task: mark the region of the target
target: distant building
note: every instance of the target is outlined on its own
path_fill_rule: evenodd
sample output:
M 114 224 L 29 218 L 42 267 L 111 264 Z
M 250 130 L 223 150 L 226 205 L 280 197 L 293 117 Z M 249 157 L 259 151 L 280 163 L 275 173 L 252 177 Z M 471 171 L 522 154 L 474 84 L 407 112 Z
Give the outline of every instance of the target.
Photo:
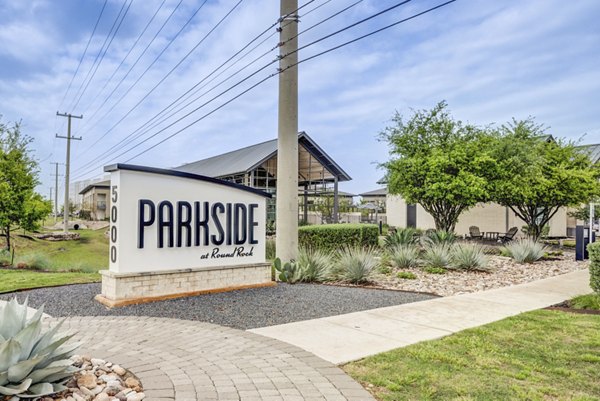
M 108 216 L 107 211 L 110 210 L 110 180 L 106 180 L 90 184 L 78 193 L 82 196 L 80 216 L 84 218 L 88 218 L 91 220 L 105 220 Z

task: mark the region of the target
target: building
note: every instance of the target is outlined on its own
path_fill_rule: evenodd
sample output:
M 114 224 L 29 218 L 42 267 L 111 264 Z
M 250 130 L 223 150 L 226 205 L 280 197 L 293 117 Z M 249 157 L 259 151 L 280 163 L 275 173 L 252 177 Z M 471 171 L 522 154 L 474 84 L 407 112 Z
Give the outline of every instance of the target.
M 90 184 L 78 193 L 82 196 L 80 217 L 92 220 L 104 220 L 108 218 L 107 210 L 110 210 L 110 180 L 106 180 Z
M 222 179 L 255 188 L 274 194 L 274 197 L 267 202 L 267 221 L 275 221 L 275 216 L 277 169 L 277 139 L 261 143 L 173 168 L 177 170 Z M 339 182 L 350 181 L 351 177 L 305 132 L 299 132 L 298 137 L 298 178 L 301 203 L 299 220 L 309 221 L 310 200 L 330 194 L 333 198 L 333 206 L 332 221 L 339 222 L 339 210 L 340 192 L 338 188 Z

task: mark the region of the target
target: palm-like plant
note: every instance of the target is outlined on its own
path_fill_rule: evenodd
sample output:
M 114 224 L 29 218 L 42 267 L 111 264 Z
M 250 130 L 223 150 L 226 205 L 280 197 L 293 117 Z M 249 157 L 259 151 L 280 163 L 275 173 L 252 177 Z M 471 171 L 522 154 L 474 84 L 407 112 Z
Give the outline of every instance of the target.
M 64 382 L 68 380 L 77 370 L 68 359 L 81 344 L 65 344 L 73 335 L 56 335 L 62 321 L 51 329 L 43 333 L 41 320 L 43 313 L 43 307 L 39 309 L 31 319 L 27 320 L 27 301 L 20 305 L 14 297 L 11 301 L 0 307 L 0 395 L 12 396 L 11 400 L 41 397 L 65 390 Z

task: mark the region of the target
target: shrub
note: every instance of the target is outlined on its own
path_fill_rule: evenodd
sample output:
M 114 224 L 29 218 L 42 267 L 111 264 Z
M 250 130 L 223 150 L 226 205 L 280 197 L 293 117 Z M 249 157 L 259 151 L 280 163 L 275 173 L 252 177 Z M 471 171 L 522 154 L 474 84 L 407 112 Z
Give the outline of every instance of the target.
M 2 250 L 0 250 L 0 267 L 6 266 L 10 266 L 12 260 L 10 252 L 4 249 Z
M 50 264 L 46 255 L 40 252 L 36 252 L 28 254 L 18 258 L 16 265 L 25 268 L 33 270 L 44 270 L 48 268 Z
M 431 274 L 444 274 L 448 271 L 446 269 L 438 267 L 426 267 L 422 270 L 424 271 Z
M 378 265 L 377 254 L 374 248 L 348 247 L 340 251 L 339 251 L 335 269 L 335 276 L 341 280 L 356 284 L 368 282 L 370 277 L 375 269 Z
M 402 279 L 406 279 L 410 280 L 417 279 L 417 277 L 413 272 L 409 272 L 403 271 L 404 272 L 399 272 L 397 275 L 398 278 Z
M 600 311 L 600 294 L 592 293 L 593 294 L 588 294 L 575 297 L 569 302 L 571 308 L 581 309 L 596 310 Z
M 378 245 L 378 239 L 379 235 L 378 226 L 374 224 L 328 224 L 324 225 L 316 225 L 299 227 L 299 243 L 300 247 L 314 249 L 318 248 L 327 251 L 334 251 L 346 247 L 374 247 Z
M 442 268 L 446 268 L 450 263 L 450 254 L 451 248 L 449 244 L 443 243 L 439 243 L 437 244 L 431 244 L 426 247 L 423 257 L 424 262 L 426 267 Z
M 392 271 L 389 266 L 383 265 L 381 267 L 380 265 L 379 272 L 382 274 L 387 275 L 391 274 Z
M 61 323 L 46 332 L 42 332 L 42 320 L 43 308 L 39 309 L 31 319 L 27 320 L 27 303 L 19 304 L 14 298 L 0 309 L 0 398 L 13 400 L 44 397 L 67 389 L 63 384 L 68 378 L 72 377 L 77 370 L 68 359 L 80 344 L 64 344 L 72 335 L 64 336 L 56 335 L 57 330 Z
M 330 254 L 318 249 L 313 250 L 302 248 L 300 248 L 297 262 L 298 266 L 298 280 L 305 282 L 321 282 L 325 281 L 329 278 L 332 265 L 332 258 Z
M 426 232 L 425 237 L 422 237 L 424 245 L 440 244 L 451 245 L 456 241 L 457 237 L 453 232 L 442 230 L 430 230 Z
M 589 254 L 590 262 L 589 271 L 590 269 L 590 286 L 596 293 L 600 295 L 600 242 L 594 242 L 596 243 L 588 244 L 587 249 Z
M 419 262 L 419 250 L 416 246 L 412 245 L 398 245 L 392 249 L 390 254 L 390 258 L 397 268 L 412 268 L 418 266 Z
M 266 239 L 266 247 L 265 245 L 266 251 L 265 249 L 266 255 L 266 259 L 269 260 L 274 260 L 276 257 L 276 241 L 272 239 L 268 239 L 267 241 Z
M 389 248 L 395 247 L 399 245 L 408 245 L 413 244 L 417 242 L 419 237 L 418 231 L 414 228 L 410 227 L 400 228 L 393 232 L 388 233 L 384 240 L 384 245 Z
M 530 239 L 521 239 L 516 241 L 513 241 L 505 247 L 506 250 L 509 254 L 516 262 L 521 263 L 532 263 L 542 258 L 546 252 L 546 248 L 539 243 Z
M 485 249 L 483 246 L 476 244 L 455 244 L 451 250 L 451 260 L 448 268 L 455 269 L 464 270 L 487 271 L 491 270 L 488 268 L 489 259 L 485 253 Z

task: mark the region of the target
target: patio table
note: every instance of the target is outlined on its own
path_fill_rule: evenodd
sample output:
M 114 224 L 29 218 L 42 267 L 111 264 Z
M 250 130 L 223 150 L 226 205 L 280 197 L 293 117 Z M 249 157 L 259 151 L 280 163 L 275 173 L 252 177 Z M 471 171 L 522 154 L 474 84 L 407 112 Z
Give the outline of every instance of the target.
M 498 240 L 498 236 L 502 233 L 498 232 L 495 232 L 491 231 L 489 232 L 485 232 L 484 235 L 483 239 L 489 241 L 496 241 Z

